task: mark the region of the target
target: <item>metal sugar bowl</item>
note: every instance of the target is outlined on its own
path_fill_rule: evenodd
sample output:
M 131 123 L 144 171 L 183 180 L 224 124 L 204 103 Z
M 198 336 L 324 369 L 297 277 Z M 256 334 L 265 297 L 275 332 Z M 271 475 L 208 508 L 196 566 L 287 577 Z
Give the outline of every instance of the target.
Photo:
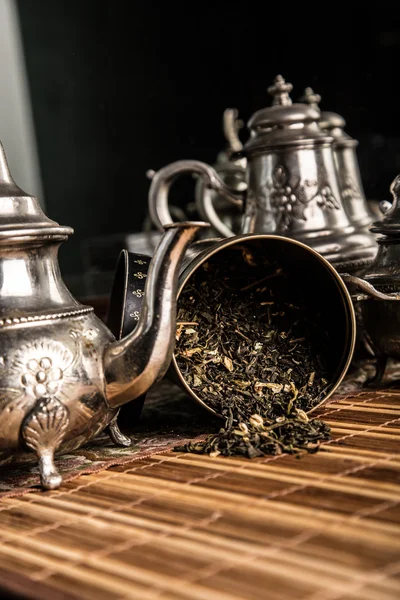
M 210 194 L 216 193 L 235 203 L 242 201 L 243 211 L 241 233 L 271 233 L 288 237 L 309 245 L 321 254 L 339 270 L 355 272 L 373 259 L 377 250 L 368 232 L 362 230 L 351 221 L 345 210 L 337 173 L 334 152 L 334 138 L 319 127 L 320 111 L 312 106 L 302 103 L 292 104 L 289 94 L 293 87 L 279 75 L 268 91 L 273 99 L 272 105 L 255 113 L 248 122 L 250 136 L 244 147 L 242 155 L 247 160 L 246 175 L 247 190 L 241 192 L 226 185 L 213 168 L 199 161 L 178 161 L 167 166 L 154 175 L 149 194 L 149 207 L 153 222 L 159 228 L 172 221 L 168 208 L 168 191 L 173 180 L 183 172 L 193 172 L 204 180 L 203 212 L 214 228 L 223 236 L 234 235 L 221 220 L 210 198 Z
M 72 297 L 62 281 L 57 258 L 58 248 L 73 232 L 71 228 L 60 226 L 45 215 L 36 199 L 22 191 L 11 178 L 2 146 L 0 145 L 0 458 L 0 467 L 22 461 L 38 461 L 42 486 L 47 489 L 57 488 L 62 481 L 54 462 L 55 452 L 75 450 L 108 426 L 111 437 L 116 444 L 130 445 L 131 441 L 120 433 L 116 421 L 119 408 L 127 402 L 141 397 L 153 383 L 163 376 L 170 362 L 174 345 L 178 269 L 185 250 L 199 228 L 206 224 L 184 223 L 174 225 L 165 232 L 156 250 L 146 277 L 146 293 L 137 330 L 118 342 L 89 306 L 83 306 Z

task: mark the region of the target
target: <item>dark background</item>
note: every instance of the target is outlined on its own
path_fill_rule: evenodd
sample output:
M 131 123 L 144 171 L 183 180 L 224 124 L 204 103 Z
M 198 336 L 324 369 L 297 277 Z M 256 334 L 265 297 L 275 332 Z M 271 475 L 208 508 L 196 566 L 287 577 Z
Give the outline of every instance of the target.
M 269 105 L 266 89 L 279 72 L 294 85 L 293 101 L 310 85 L 322 96 L 321 109 L 338 112 L 347 120 L 347 132 L 360 141 L 358 154 L 366 195 L 370 198 L 386 198 L 391 181 L 400 170 L 400 129 L 398 85 L 400 74 L 400 39 L 398 9 L 387 13 L 376 4 L 374 8 L 342 12 L 341 8 L 319 14 L 304 2 L 295 10 L 290 3 L 274 6 L 270 3 L 192 3 L 83 0 L 19 0 L 18 5 L 29 80 L 47 211 L 50 217 L 75 229 L 75 236 L 62 248 L 61 263 L 64 274 L 78 274 L 84 271 L 79 249 L 82 241 L 92 236 L 139 231 L 145 218 L 149 181 L 144 174 L 150 168 L 157 169 L 176 159 L 193 158 L 213 163 L 217 154 L 225 145 L 221 127 L 222 112 L 228 107 L 237 107 L 246 122 L 254 111 Z M 175 190 L 177 202 L 192 198 L 192 184 L 184 183 Z

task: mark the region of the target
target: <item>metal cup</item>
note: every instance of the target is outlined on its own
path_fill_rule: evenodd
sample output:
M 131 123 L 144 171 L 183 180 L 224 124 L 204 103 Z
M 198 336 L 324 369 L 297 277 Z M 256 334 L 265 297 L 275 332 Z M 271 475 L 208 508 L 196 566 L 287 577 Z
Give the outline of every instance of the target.
M 179 278 L 178 305 L 180 295 L 197 270 L 205 263 L 221 259 L 224 253 L 231 255 L 233 265 L 238 252 L 247 251 L 272 260 L 278 258 L 288 276 L 293 280 L 294 289 L 300 284 L 306 293 L 309 308 L 322 311 L 322 320 L 331 340 L 326 361 L 329 366 L 329 378 L 320 403 L 325 402 L 337 389 L 344 377 L 350 365 L 354 350 L 356 334 L 356 323 L 354 309 L 350 295 L 343 281 L 333 266 L 317 252 L 308 246 L 298 241 L 280 236 L 261 234 L 244 234 L 230 238 L 202 240 L 191 245 L 187 251 L 182 266 Z M 122 324 L 120 331 L 125 333 L 134 329 L 140 310 L 145 278 L 138 276 L 138 256 L 124 250 L 120 255 L 110 301 L 109 324 L 117 322 Z M 170 367 L 169 377 L 179 384 L 191 397 L 212 413 L 218 414 L 200 398 L 184 378 L 174 354 Z M 142 276 L 146 265 L 140 265 Z

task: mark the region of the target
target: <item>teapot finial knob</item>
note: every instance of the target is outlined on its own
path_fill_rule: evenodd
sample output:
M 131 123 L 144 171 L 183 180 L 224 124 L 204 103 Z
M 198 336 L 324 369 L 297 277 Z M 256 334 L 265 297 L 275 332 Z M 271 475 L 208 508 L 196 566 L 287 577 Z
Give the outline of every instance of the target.
M 272 105 L 288 106 L 292 105 L 292 101 L 289 95 L 293 88 L 292 84 L 286 82 L 282 75 L 277 75 L 274 80 L 274 84 L 267 89 L 269 95 L 273 97 Z
M 298 100 L 313 107 L 314 108 L 319 110 L 319 106 L 318 106 L 321 101 L 321 96 L 314 91 L 312 87 L 307 87 L 304 91 L 303 96 Z

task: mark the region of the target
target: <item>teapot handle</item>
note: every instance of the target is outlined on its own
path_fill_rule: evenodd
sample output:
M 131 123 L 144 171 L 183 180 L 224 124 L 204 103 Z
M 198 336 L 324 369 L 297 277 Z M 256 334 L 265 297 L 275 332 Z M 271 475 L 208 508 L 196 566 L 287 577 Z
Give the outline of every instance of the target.
M 378 291 L 373 285 L 366 281 L 358 277 L 347 274 L 340 274 L 341 277 L 346 284 L 354 285 L 362 291 L 366 293 L 362 294 L 358 294 L 354 296 L 354 300 L 364 300 L 370 298 L 387 301 L 400 301 L 400 294 L 396 293 L 390 294 L 386 294 Z
M 213 190 L 209 188 L 205 185 L 204 181 L 200 179 L 196 188 L 196 205 L 200 218 L 210 223 L 213 228 L 221 235 L 226 238 L 231 237 L 235 235 L 228 225 L 220 218 L 215 208 L 213 201 Z M 242 206 L 243 202 L 239 204 Z
M 242 206 L 244 199 L 244 193 L 233 190 L 228 187 L 213 168 L 207 164 L 196 160 L 181 160 L 169 164 L 155 173 L 151 173 L 151 182 L 148 199 L 150 217 L 153 223 L 159 230 L 164 231 L 164 226 L 173 222 L 170 212 L 168 204 L 169 189 L 176 178 L 180 175 L 186 173 L 192 173 L 200 176 L 204 183 L 207 212 L 204 210 L 204 214 L 211 224 L 219 231 L 221 231 L 221 224 L 226 230 L 227 228 L 218 217 L 214 209 L 214 214 L 208 210 L 210 204 L 212 205 L 210 194 L 210 189 L 218 193 L 226 198 L 230 201 L 238 206 Z M 229 237 L 235 234 L 229 230 Z

